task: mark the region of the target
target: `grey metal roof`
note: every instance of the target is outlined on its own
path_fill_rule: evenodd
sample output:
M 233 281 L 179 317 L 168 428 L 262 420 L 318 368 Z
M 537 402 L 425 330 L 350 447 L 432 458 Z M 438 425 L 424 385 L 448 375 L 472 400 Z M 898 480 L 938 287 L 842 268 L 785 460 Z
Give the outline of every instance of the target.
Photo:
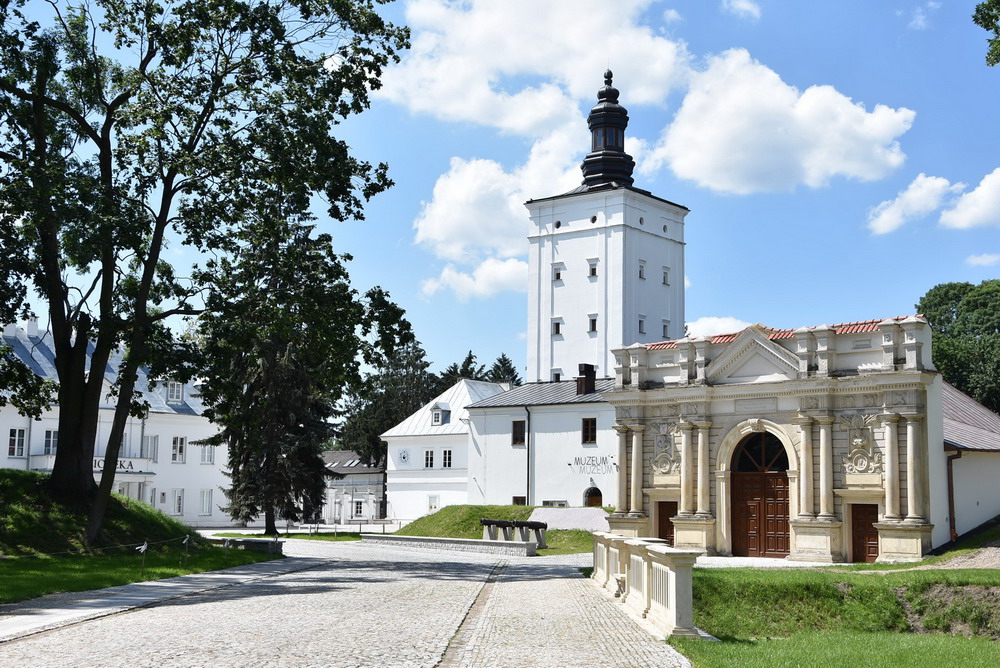
M 433 436 L 463 434 L 468 431 L 462 419 L 467 417 L 466 406 L 503 392 L 503 386 L 497 383 L 459 379 L 456 383 L 405 419 L 382 434 L 382 438 L 410 436 Z M 432 412 L 435 408 L 451 411 L 448 421 L 437 425 L 433 425 Z
M 528 383 L 469 405 L 468 409 L 524 406 L 588 403 L 604 403 L 602 394 L 614 389 L 614 378 L 602 378 L 595 381 L 596 391 L 588 394 L 576 395 L 576 379 L 554 382 Z
M 8 325 L 3 328 L 2 344 L 9 347 L 17 358 L 39 376 L 57 382 L 58 376 L 55 367 L 55 357 L 53 340 L 49 332 L 40 332 L 36 335 L 29 335 L 24 328 Z M 167 387 L 165 379 L 160 379 L 155 388 L 150 387 L 151 379 L 146 368 L 140 367 L 136 387 L 150 407 L 150 412 L 189 415 L 201 415 L 205 407 L 194 383 L 184 383 L 182 401 L 167 401 Z M 113 352 L 103 372 L 105 384 L 110 385 L 116 381 L 123 359 L 124 351 L 119 349 Z M 100 409 L 115 409 L 114 398 L 103 392 L 101 399 Z M 88 348 L 88 365 L 93 347 L 92 343 Z
M 343 450 L 338 450 L 334 451 L 324 451 L 322 455 L 328 469 L 336 473 L 347 475 L 354 474 L 380 474 L 384 472 L 385 467 L 380 465 L 372 466 L 366 466 L 357 453 L 353 451 Z
M 942 411 L 945 443 L 961 450 L 986 451 L 1000 452 L 1000 416 L 949 384 L 943 382 L 942 397 Z

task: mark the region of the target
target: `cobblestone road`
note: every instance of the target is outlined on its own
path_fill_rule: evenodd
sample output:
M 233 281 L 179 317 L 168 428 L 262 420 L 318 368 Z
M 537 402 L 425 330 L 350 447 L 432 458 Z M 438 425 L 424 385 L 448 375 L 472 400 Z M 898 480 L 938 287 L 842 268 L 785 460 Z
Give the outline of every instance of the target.
M 668 646 L 650 637 L 575 571 L 581 557 L 518 559 L 414 550 L 409 551 L 310 541 L 288 541 L 287 553 L 316 558 L 315 568 L 194 595 L 0 644 L 0 666 L 346 666 L 669 666 L 687 663 Z

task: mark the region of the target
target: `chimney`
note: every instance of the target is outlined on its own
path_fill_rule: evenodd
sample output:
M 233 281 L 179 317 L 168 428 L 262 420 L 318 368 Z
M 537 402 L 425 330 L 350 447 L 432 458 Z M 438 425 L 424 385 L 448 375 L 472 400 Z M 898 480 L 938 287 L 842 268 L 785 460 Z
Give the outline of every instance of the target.
M 25 325 L 25 329 L 28 337 L 38 337 L 38 321 L 36 317 L 31 317 L 26 321 Z
M 596 369 L 594 365 L 590 364 L 578 364 L 579 375 L 576 379 L 577 386 L 576 391 L 576 395 L 581 395 L 594 393 L 596 389 Z

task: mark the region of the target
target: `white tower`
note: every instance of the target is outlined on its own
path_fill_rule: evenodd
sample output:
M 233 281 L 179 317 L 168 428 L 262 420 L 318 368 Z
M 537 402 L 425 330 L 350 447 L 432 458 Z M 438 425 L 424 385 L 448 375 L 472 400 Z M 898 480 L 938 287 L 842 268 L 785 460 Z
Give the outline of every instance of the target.
M 634 162 L 624 151 L 624 131 L 628 122 L 627 110 L 618 104 L 618 90 L 611 86 L 612 72 L 605 72 L 605 86 L 598 93 L 599 101 L 587 119 L 592 133 L 592 149 L 581 166 L 584 176 L 582 185 L 567 194 L 526 202 L 534 225 L 529 237 L 529 293 L 527 382 L 564 379 L 576 376 L 579 364 L 594 364 L 598 377 L 613 376 L 614 360 L 610 349 L 684 336 L 684 219 L 689 209 L 632 186 Z

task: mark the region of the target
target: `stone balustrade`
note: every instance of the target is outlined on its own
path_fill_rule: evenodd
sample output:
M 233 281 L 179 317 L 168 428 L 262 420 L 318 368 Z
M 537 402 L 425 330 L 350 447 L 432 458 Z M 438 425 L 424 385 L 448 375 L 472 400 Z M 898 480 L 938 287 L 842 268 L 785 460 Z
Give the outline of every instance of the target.
M 600 586 L 620 597 L 625 608 L 637 617 L 645 618 L 666 636 L 698 637 L 698 633 L 693 625 L 692 568 L 700 552 L 676 549 L 666 546 L 665 541 L 658 538 L 630 538 L 603 532 L 594 532 L 594 569 L 591 577 Z

